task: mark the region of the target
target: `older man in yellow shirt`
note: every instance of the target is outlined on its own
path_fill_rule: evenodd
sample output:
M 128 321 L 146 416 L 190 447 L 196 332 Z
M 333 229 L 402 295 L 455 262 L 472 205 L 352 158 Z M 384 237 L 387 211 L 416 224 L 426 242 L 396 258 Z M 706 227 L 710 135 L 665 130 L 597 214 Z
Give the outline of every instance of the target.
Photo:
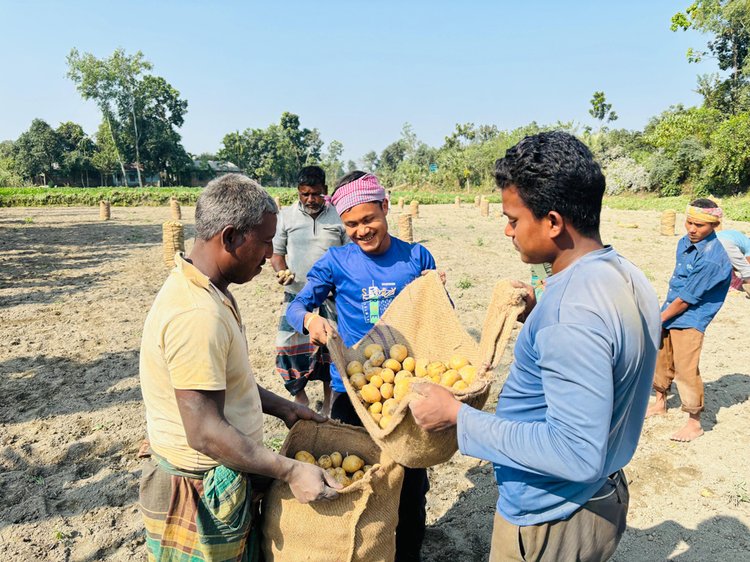
M 249 364 L 247 344 L 241 315 L 228 285 L 246 283 L 256 276 L 272 253 L 272 240 L 275 232 L 277 207 L 266 191 L 255 182 L 238 174 L 228 174 L 208 184 L 196 205 L 196 241 L 189 258 L 178 254 L 175 265 L 155 300 L 145 322 L 140 355 L 140 376 L 151 449 L 144 463 L 139 501 L 146 529 L 149 559 L 234 560 L 252 560 L 258 557 L 259 538 L 254 525 L 253 498 L 258 477 L 276 478 L 288 482 L 297 500 L 304 502 L 335 498 L 339 487 L 321 468 L 278 455 L 263 446 L 263 412 L 281 418 L 289 428 L 299 419 L 325 420 L 310 409 L 277 396 L 258 385 Z

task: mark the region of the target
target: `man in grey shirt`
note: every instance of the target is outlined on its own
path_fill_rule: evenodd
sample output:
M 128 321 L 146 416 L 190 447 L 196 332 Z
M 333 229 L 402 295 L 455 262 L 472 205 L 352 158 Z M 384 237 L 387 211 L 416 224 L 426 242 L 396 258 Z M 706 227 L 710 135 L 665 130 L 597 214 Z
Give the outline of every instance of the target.
M 276 342 L 277 352 L 276 369 L 295 401 L 306 406 L 310 402 L 305 390 L 308 380 L 323 380 L 324 394 L 322 412 L 327 415 L 330 410 L 331 397 L 329 368 L 331 360 L 326 349 L 312 344 L 307 335 L 298 334 L 289 324 L 286 318 L 286 308 L 304 286 L 307 274 L 313 265 L 330 247 L 341 246 L 350 241 L 337 213 L 326 200 L 327 189 L 324 170 L 317 166 L 307 166 L 301 170 L 298 180 L 299 202 L 280 211 L 273 246 L 272 266 L 277 273 L 277 281 L 284 286 L 284 312 L 280 320 Z M 330 297 L 319 310 L 320 315 L 336 323 L 335 307 Z

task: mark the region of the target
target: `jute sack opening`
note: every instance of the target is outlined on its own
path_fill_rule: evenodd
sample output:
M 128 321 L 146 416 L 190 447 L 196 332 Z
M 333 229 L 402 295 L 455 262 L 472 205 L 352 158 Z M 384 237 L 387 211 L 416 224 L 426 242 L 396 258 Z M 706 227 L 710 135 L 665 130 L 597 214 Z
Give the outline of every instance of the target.
M 292 457 L 301 450 L 305 450 L 317 457 L 338 450 L 342 455 L 355 454 L 373 466 L 364 477 L 339 491 L 339 497 L 335 500 L 301 504 L 294 497 L 288 484 L 278 481 L 273 483 L 263 501 L 263 549 L 267 561 L 386 561 L 392 561 L 395 556 L 395 531 L 398 521 L 398 509 L 404 470 L 377 447 L 365 429 L 330 421 L 321 424 L 304 420 L 296 423 L 290 431 L 280 451 L 282 455 Z
M 327 346 L 340 373 L 347 393 L 362 423 L 377 444 L 398 463 L 411 468 L 424 468 L 447 462 L 458 448 L 455 428 L 434 432 L 423 431 L 416 423 L 408 407 L 410 401 L 420 396 L 412 391 L 402 399 L 391 418 L 391 423 L 383 429 L 374 421 L 346 376 L 346 365 L 352 360 L 363 361 L 363 348 L 372 343 L 380 344 L 388 352 L 391 346 L 397 343 L 406 345 L 410 356 L 416 359 L 448 361 L 453 354 L 463 355 L 479 369 L 476 379 L 466 390 L 453 392 L 459 400 L 481 410 L 487 399 L 493 376 L 492 369 L 497 365 L 508 342 L 518 316 L 524 310 L 523 289 L 514 289 L 508 280 L 500 281 L 496 286 L 484 325 L 480 345 L 463 329 L 437 273 L 432 271 L 408 285 L 394 300 L 378 322 L 367 335 L 351 348 L 345 347 L 340 337 L 329 338 Z M 430 384 L 425 377 L 413 380 Z M 486 363 L 490 369 L 481 368 Z

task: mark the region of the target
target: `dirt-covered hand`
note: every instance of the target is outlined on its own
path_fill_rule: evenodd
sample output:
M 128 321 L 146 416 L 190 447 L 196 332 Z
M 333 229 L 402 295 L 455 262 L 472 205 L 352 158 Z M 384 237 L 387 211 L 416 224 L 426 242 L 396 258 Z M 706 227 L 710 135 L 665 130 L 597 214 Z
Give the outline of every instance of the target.
M 329 337 L 335 337 L 335 330 L 327 320 L 317 315 L 309 324 L 308 330 L 310 337 L 312 343 L 319 346 L 326 345 Z
M 414 399 L 409 403 L 409 407 L 417 424 L 428 431 L 439 431 L 456 425 L 458 412 L 462 405 L 449 390 L 436 384 L 421 382 L 411 384 L 411 390 L 424 398 Z
M 332 500 L 338 497 L 338 489 L 341 489 L 342 485 L 336 481 L 320 467 L 311 464 L 295 461 L 288 483 L 293 494 L 300 503 L 306 503 L 323 500 Z

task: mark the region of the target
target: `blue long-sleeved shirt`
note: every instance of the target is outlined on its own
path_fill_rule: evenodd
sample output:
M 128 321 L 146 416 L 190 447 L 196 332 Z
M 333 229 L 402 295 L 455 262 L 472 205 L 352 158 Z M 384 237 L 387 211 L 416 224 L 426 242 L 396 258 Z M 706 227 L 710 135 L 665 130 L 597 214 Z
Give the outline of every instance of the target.
M 693 328 L 703 332 L 722 306 L 730 286 L 732 268 L 726 251 L 717 237 L 716 233 L 712 233 L 704 239 L 694 244 L 685 235 L 678 243 L 676 254 L 676 265 L 670 281 L 667 297 L 662 307 L 663 311 L 678 297 L 690 305 L 684 312 L 664 322 L 664 329 L 678 329 Z
M 406 285 L 421 275 L 422 271 L 436 269 L 434 258 L 428 250 L 418 243 L 410 244 L 391 236 L 391 245 L 385 253 L 378 255 L 366 254 L 355 244 L 329 248 L 325 254 L 315 263 L 308 274 L 306 285 L 288 307 L 286 313 L 287 320 L 296 331 L 302 333 L 305 314 L 320 306 L 333 290 L 338 320 L 338 331 L 345 345 L 351 347 L 369 332 L 396 296 Z M 336 367 L 331 364 L 331 387 L 338 392 L 346 392 Z
M 493 462 L 499 490 L 498 513 L 516 525 L 534 525 L 568 517 L 600 489 L 608 475 L 622 468 L 633 456 L 640 434 L 651 387 L 661 328 L 658 299 L 643 273 L 609 247 L 587 254 L 561 272 L 547 278 L 544 296 L 529 316 L 516 342 L 514 359 L 494 415 L 463 405 L 459 412 L 457 433 L 461 453 Z

